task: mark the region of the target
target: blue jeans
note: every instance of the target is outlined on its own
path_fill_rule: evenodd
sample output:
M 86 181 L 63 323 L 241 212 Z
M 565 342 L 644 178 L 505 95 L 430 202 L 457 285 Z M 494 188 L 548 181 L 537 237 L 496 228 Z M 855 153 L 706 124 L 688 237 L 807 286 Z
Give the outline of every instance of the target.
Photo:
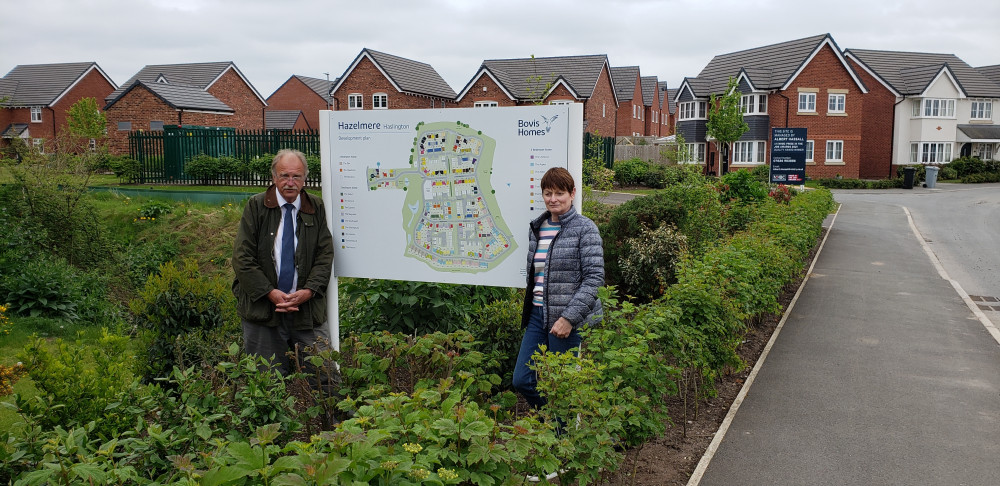
M 533 365 L 532 355 L 539 350 L 540 345 L 546 345 L 549 352 L 558 352 L 577 351 L 581 343 L 581 338 L 577 329 L 573 329 L 567 338 L 558 338 L 548 332 L 543 323 L 543 312 L 541 306 L 533 306 L 520 348 L 512 379 L 513 388 L 524 397 L 529 404 L 536 408 L 545 405 L 546 401 L 538 392 L 536 388 L 537 382 L 536 372 L 529 367 Z

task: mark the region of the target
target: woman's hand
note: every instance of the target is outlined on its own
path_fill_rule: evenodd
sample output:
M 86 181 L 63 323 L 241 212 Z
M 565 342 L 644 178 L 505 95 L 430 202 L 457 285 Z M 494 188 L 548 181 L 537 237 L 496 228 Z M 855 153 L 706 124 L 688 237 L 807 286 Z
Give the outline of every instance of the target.
M 558 338 L 563 339 L 568 338 L 573 328 L 572 324 L 568 320 L 561 316 L 553 325 L 549 333 Z

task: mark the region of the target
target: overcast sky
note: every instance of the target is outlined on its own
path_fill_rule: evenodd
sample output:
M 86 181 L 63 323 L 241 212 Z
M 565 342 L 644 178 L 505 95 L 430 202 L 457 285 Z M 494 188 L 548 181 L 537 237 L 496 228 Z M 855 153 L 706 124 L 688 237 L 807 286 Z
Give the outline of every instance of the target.
M 612 66 L 639 65 L 643 76 L 655 75 L 675 88 L 685 76 L 694 76 L 716 55 L 830 32 L 841 49 L 851 48 L 952 53 L 974 66 L 1000 64 L 1000 2 L 995 0 L 907 1 L 883 0 L 841 0 L 837 1 L 781 0 L 704 1 L 690 0 L 574 0 L 568 1 L 444 0 L 356 1 L 280 0 L 34 0 L 20 3 L 0 16 L 0 73 L 5 74 L 18 64 L 96 61 L 119 86 L 145 65 L 202 62 L 233 61 L 265 99 L 293 74 L 333 79 L 341 75 L 364 47 L 430 64 L 459 93 L 485 59 L 607 54 Z

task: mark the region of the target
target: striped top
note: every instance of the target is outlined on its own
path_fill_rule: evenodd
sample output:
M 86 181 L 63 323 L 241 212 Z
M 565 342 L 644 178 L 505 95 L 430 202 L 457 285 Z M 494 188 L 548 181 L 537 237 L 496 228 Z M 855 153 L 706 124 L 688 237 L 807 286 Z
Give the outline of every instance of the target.
M 561 222 L 554 222 L 548 218 L 542 225 L 539 230 L 537 249 L 534 254 L 533 262 L 534 268 L 534 277 L 535 285 L 533 291 L 533 304 L 537 306 L 543 306 L 543 302 L 545 275 L 545 265 L 547 260 L 548 252 L 551 243 L 560 230 Z

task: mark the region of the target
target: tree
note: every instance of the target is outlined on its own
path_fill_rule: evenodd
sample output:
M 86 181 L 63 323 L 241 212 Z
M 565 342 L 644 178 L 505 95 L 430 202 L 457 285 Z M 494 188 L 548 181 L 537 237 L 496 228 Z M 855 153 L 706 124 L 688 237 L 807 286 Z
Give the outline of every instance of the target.
M 715 139 L 715 144 L 722 154 L 722 167 L 728 167 L 730 147 L 732 143 L 738 140 L 749 128 L 743 117 L 739 103 L 742 95 L 738 90 L 738 84 L 735 78 L 730 77 L 724 94 L 718 98 L 715 93 L 711 95 L 706 127 L 708 137 Z
M 96 98 L 82 98 L 71 106 L 67 113 L 67 118 L 68 128 L 72 134 L 78 137 L 86 139 L 98 139 L 104 136 L 106 128 L 106 116 L 99 110 Z
M 670 164 L 677 165 L 691 161 L 692 154 L 690 148 L 688 147 L 685 139 L 681 133 L 676 133 L 674 141 L 665 145 L 665 147 L 660 151 L 660 155 L 664 158 L 667 159 Z

